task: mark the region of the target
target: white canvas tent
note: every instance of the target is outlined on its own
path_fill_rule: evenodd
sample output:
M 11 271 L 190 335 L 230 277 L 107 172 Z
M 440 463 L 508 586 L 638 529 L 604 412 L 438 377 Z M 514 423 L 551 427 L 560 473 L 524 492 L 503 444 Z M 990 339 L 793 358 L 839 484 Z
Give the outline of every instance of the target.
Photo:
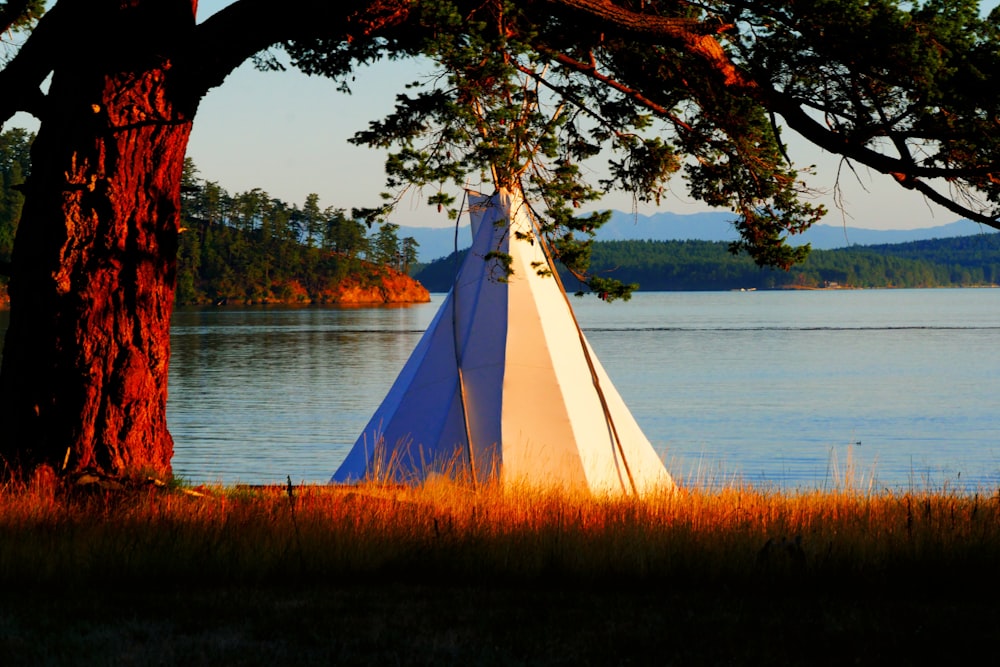
M 612 384 L 580 330 L 561 285 L 552 275 L 539 275 L 539 267 L 550 266 L 533 227 L 530 213 L 520 194 L 502 190 L 492 196 L 470 195 L 469 205 L 474 241 L 447 297 L 384 400 L 331 481 L 346 482 L 374 479 L 418 482 L 434 471 L 463 476 L 478 484 L 496 476 L 504 483 L 585 488 L 598 492 L 641 492 L 674 486 L 671 477 Z M 492 250 L 510 255 L 513 272 L 508 278 L 495 260 L 483 259 Z

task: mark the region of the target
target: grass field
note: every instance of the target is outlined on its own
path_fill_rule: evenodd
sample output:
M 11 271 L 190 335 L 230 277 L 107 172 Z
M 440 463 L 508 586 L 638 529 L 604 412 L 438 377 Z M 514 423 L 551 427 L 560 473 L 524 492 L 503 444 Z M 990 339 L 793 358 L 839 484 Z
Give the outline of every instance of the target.
M 1000 626 L 997 565 L 1000 561 L 1000 505 L 995 489 L 976 494 L 771 491 L 736 486 L 716 491 L 687 490 L 644 499 L 606 498 L 521 490 L 477 490 L 439 484 L 420 488 L 159 488 L 70 490 L 7 488 L 0 495 L 0 665 L 184 665 L 343 664 L 399 665 L 825 664 L 911 664 L 976 658 L 995 648 Z

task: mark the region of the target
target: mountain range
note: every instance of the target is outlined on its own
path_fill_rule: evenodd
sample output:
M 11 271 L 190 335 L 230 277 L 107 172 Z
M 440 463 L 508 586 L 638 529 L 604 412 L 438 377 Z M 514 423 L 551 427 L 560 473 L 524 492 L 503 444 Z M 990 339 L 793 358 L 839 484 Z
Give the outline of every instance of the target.
M 596 239 L 600 241 L 633 240 L 681 240 L 734 241 L 737 235 L 731 223 L 734 215 L 723 212 L 709 212 L 690 214 L 663 212 L 651 215 L 638 215 L 614 210 L 611 220 L 598 231 Z M 797 244 L 810 243 L 813 248 L 823 250 L 859 245 L 894 244 L 942 238 L 950 238 L 995 232 L 969 220 L 959 220 L 951 223 L 932 227 L 898 230 L 879 230 L 827 224 L 817 224 L 793 240 Z M 412 237 L 419 243 L 418 260 L 425 263 L 449 255 L 456 247 L 456 228 L 436 228 L 405 226 L 397 231 L 400 238 Z M 458 227 L 458 249 L 464 249 L 472 243 L 468 225 Z

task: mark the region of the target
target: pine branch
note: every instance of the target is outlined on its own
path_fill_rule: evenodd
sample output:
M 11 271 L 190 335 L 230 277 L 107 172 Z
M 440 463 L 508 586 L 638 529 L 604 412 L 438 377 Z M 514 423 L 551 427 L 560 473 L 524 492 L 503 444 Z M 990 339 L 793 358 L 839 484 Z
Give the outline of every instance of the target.
M 0 7 L 0 32 L 7 32 L 13 29 L 14 25 L 20 21 L 25 14 L 32 0 L 10 0 Z

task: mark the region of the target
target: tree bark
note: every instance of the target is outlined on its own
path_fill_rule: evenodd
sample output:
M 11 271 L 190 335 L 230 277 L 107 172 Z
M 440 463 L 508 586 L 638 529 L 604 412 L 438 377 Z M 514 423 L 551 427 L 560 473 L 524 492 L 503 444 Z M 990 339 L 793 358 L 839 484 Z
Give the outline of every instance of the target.
M 199 99 L 253 53 L 284 40 L 323 37 L 347 42 L 401 26 L 407 19 L 412 0 L 370 0 L 348 3 L 307 0 L 288 12 L 268 0 L 238 0 L 195 28 L 196 0 L 61 0 L 49 10 L 13 61 L 0 71 L 0 125 L 18 110 L 29 110 L 43 121 L 32 149 L 32 170 L 15 244 L 9 286 L 11 311 L 0 373 L 0 477 L 29 478 L 40 468 L 64 474 L 90 470 L 115 476 L 169 475 L 172 443 L 166 424 L 170 316 L 173 304 L 181 182 L 187 141 Z M 38 88 L 50 70 L 54 74 L 46 95 Z
M 0 455 L 7 474 L 29 475 L 41 465 L 63 473 L 89 470 L 117 476 L 169 475 L 172 443 L 166 424 L 167 375 L 170 352 L 169 321 L 172 312 L 183 159 L 198 98 L 185 90 L 167 44 L 184 44 L 183 31 L 194 29 L 193 0 L 148 3 L 95 2 L 92 26 L 101 26 L 101 35 L 87 34 L 98 46 L 55 69 L 44 117 L 32 150 L 32 171 L 14 249 L 10 286 L 11 310 L 0 375 Z

